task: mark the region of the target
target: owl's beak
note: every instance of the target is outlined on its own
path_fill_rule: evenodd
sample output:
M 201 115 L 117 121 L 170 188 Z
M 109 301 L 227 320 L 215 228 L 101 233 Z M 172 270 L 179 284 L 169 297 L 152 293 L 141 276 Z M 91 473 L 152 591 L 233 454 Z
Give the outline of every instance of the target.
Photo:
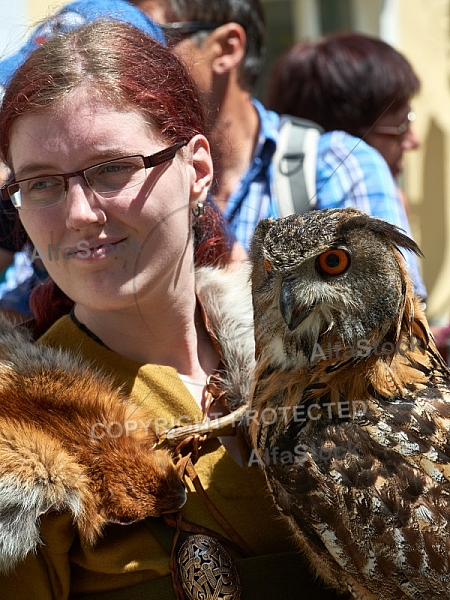
M 299 293 L 297 288 L 295 279 L 286 276 L 282 283 L 279 304 L 281 314 L 286 324 L 290 331 L 295 330 L 308 316 L 314 307 L 312 304 L 307 305 L 303 304 L 302 303 L 299 298 Z

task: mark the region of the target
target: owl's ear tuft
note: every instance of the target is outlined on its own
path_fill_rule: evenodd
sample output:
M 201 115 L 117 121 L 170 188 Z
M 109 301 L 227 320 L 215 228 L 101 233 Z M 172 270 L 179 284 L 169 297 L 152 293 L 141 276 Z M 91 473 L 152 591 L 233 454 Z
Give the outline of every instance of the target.
M 384 220 L 367 215 L 358 215 L 347 220 L 340 225 L 339 234 L 343 235 L 356 229 L 365 229 L 384 239 L 389 243 L 393 245 L 400 251 L 400 247 L 415 253 L 418 257 L 423 257 L 423 254 L 417 243 L 404 233 L 402 229 Z
M 259 221 L 255 229 L 252 239 L 250 249 L 250 256 L 252 260 L 256 259 L 261 256 L 261 249 L 265 239 L 268 232 L 273 226 L 275 224 L 275 220 L 272 218 L 267 218 Z

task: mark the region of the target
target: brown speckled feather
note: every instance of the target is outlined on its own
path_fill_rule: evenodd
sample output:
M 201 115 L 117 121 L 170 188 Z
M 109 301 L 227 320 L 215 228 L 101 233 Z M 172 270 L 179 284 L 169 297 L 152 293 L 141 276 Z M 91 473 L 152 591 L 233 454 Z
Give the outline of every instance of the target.
M 249 431 L 277 506 L 292 526 L 294 534 L 317 574 L 341 592 L 350 592 L 356 599 L 450 599 L 450 373 L 435 346 L 418 298 L 414 297 L 402 258 L 404 250 L 420 253 L 415 243 L 393 226 L 352 209 L 316 211 L 275 221 L 263 220 L 256 231 L 252 248 L 252 283 L 257 361 Z

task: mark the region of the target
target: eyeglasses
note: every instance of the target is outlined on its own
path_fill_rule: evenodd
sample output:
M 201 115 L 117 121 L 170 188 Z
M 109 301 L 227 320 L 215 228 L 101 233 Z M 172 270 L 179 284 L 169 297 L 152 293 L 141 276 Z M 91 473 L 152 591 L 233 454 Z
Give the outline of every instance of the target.
M 410 128 L 410 124 L 414 121 L 416 116 L 414 112 L 410 111 L 407 116 L 406 120 L 402 124 L 398 126 L 390 126 L 376 125 L 371 128 L 370 132 L 377 133 L 383 135 L 400 136 L 404 136 Z
M 184 22 L 173 22 L 160 25 L 168 40 L 172 45 L 178 43 L 183 39 L 201 31 L 211 31 L 223 25 L 225 22 L 211 22 L 189 21 Z
M 69 178 L 81 177 L 92 191 L 103 198 L 108 199 L 120 194 L 123 190 L 141 185 L 145 182 L 146 174 L 144 170 L 151 168 L 173 159 L 180 148 L 186 145 L 188 141 L 182 141 L 149 156 L 133 155 L 114 159 L 94 165 L 85 169 L 69 173 L 59 174 L 43 175 L 10 182 L 0 188 L 0 192 L 3 200 L 10 200 L 16 209 L 28 209 L 45 208 L 57 204 L 67 196 Z

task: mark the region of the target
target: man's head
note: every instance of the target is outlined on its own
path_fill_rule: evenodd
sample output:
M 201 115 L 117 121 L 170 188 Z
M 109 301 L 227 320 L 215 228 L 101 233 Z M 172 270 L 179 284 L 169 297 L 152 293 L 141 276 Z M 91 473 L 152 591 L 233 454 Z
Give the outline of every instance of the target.
M 238 43 L 242 38 L 244 46 L 238 70 L 238 83 L 244 89 L 251 91 L 260 75 L 265 54 L 265 46 L 264 42 L 265 30 L 264 14 L 260 0 L 128 0 L 159 23 L 165 24 L 164 31 L 170 44 L 178 45 L 188 39 L 198 47 L 200 51 L 205 50 L 207 45 L 206 38 L 215 37 L 214 42 L 220 43 L 224 54 L 230 54 L 234 42 Z M 179 47 L 179 55 L 184 54 L 184 48 Z M 222 68 L 227 69 L 226 59 L 222 64 Z M 238 28 L 230 26 L 234 23 Z M 231 45 L 226 41 L 231 40 Z

